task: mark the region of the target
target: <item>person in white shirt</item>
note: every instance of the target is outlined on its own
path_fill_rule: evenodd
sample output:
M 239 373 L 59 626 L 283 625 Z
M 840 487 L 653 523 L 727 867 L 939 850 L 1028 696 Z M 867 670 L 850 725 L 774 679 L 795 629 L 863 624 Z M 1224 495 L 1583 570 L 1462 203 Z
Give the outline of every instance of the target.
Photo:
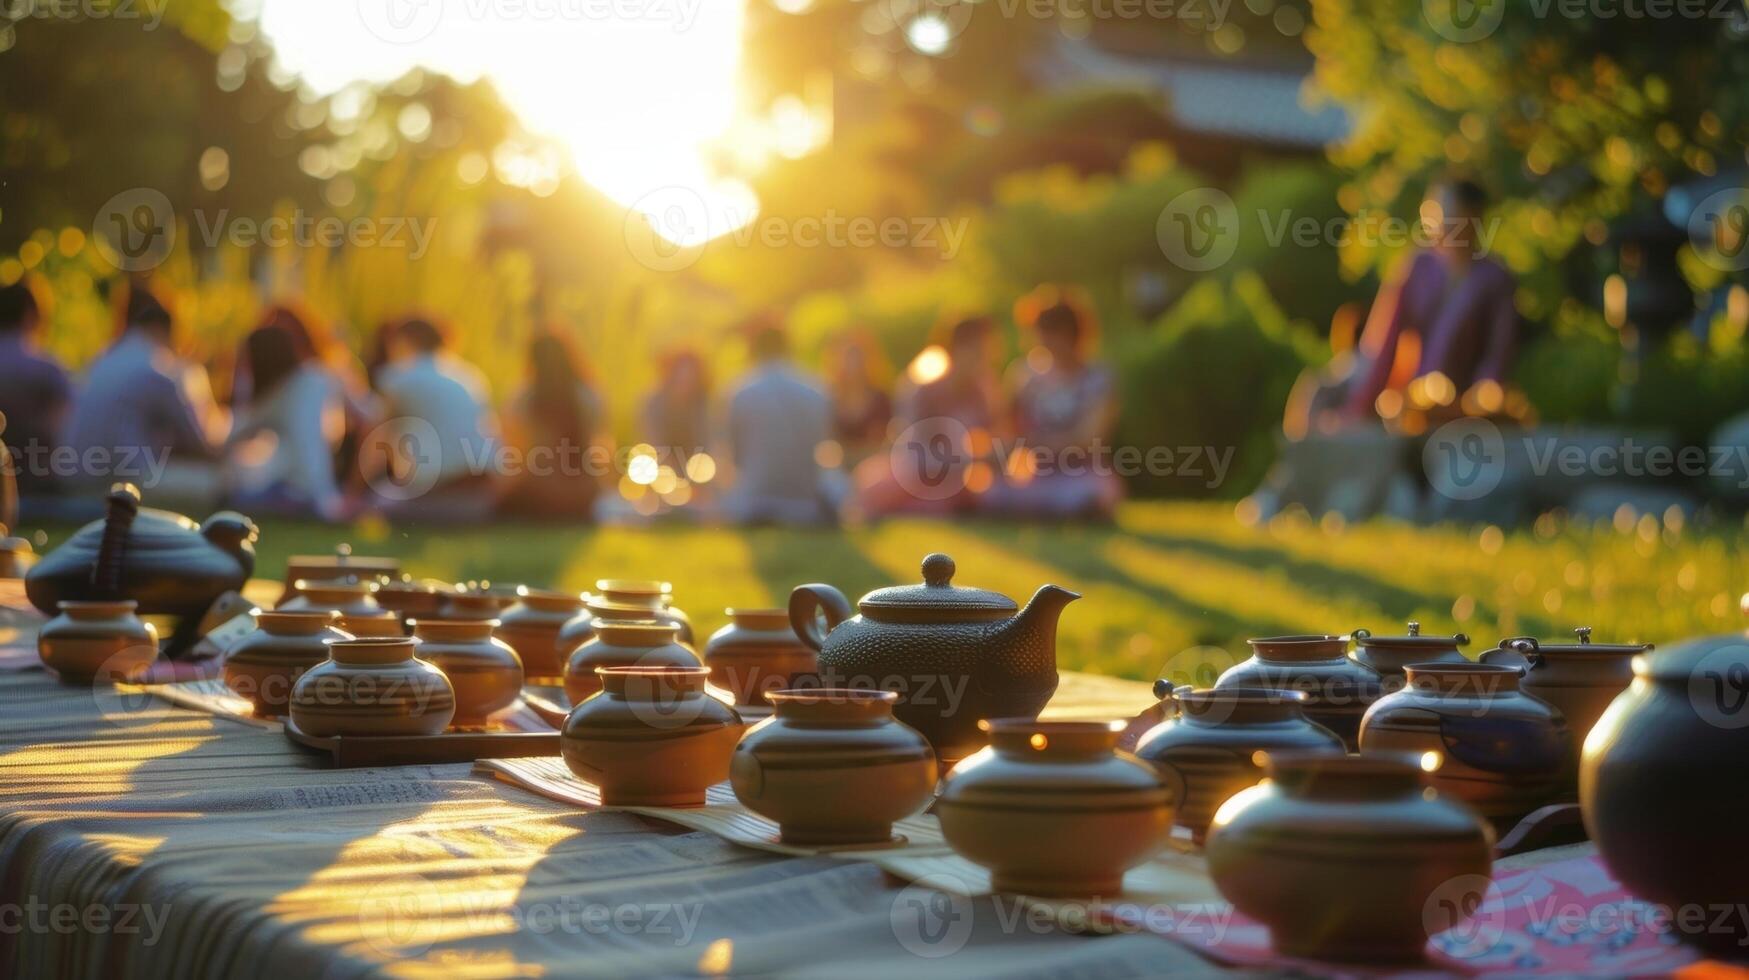
M 819 460 L 821 445 L 831 439 L 832 411 L 830 401 L 815 382 L 789 361 L 786 333 L 776 318 L 760 317 L 746 328 L 754 364 L 728 398 L 727 439 L 734 468 L 734 484 L 722 500 L 723 518 L 737 524 L 815 524 L 836 522 L 840 493 L 836 492 Z
M 342 382 L 299 343 L 297 335 L 278 321 L 296 315 L 287 310 L 275 309 L 248 335 L 243 346 L 243 359 L 250 385 L 235 409 L 234 427 L 226 449 L 224 469 L 227 494 L 233 506 L 250 513 L 276 513 L 295 516 L 314 515 L 326 520 L 343 520 L 350 510 L 338 486 L 334 466 L 335 454 L 345 433 L 345 400 Z
M 388 473 L 371 477 L 369 481 L 391 515 L 442 521 L 467 521 L 489 517 L 495 505 L 493 469 L 500 445 L 498 423 L 490 407 L 487 385 L 481 371 L 447 350 L 446 331 L 430 318 L 412 316 L 396 325 L 388 339 L 388 364 L 379 372 L 377 383 L 386 421 L 366 441 L 361 465 L 386 464 Z

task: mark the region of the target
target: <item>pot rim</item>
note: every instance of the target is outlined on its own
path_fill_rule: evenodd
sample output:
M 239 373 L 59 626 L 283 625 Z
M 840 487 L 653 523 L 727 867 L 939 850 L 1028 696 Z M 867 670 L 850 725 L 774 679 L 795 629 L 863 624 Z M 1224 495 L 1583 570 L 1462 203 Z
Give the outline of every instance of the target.
M 1176 700 L 1186 701 L 1199 706 L 1225 700 L 1240 704 L 1287 704 L 1297 706 L 1304 706 L 1310 699 L 1306 692 L 1292 689 L 1245 686 L 1244 687 L 1210 688 L 1178 687 L 1167 693 Z
M 119 612 L 130 612 L 137 611 L 139 601 L 131 599 L 94 600 L 61 600 L 57 602 L 57 611 L 98 611 L 104 609 L 112 609 Z
M 604 578 L 596 581 L 595 586 L 600 593 L 615 592 L 627 594 L 670 597 L 673 590 L 672 583 L 667 581 L 648 579 Z
M 1246 642 L 1253 647 L 1266 644 L 1271 645 L 1315 645 L 1334 642 L 1348 642 L 1349 636 L 1325 634 L 1296 634 L 1290 635 L 1250 638 Z
M 896 692 L 862 688 L 791 688 L 765 692 L 765 698 L 775 704 L 895 704 L 899 698 Z
M 1044 720 L 1019 716 L 981 719 L 978 724 L 979 729 L 987 734 L 1032 733 L 1047 735 L 1056 734 L 1066 735 L 1122 733 L 1129 724 L 1123 720 L 1065 719 Z

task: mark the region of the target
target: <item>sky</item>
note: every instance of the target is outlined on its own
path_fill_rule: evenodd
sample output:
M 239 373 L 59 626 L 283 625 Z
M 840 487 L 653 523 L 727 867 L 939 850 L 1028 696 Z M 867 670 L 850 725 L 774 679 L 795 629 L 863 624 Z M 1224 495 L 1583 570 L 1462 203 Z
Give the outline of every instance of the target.
M 420 66 L 469 82 L 487 76 L 529 130 L 552 138 L 568 151 L 579 176 L 617 202 L 650 215 L 659 233 L 687 244 L 729 231 L 725 216 L 747 208 L 745 191 L 711 173 L 701 150 L 736 121 L 743 5 L 739 0 L 238 0 L 236 8 L 259 8 L 259 24 L 282 64 L 318 94 L 328 94 L 358 80 L 384 83 Z M 677 197 L 709 213 L 690 222 L 664 222 Z

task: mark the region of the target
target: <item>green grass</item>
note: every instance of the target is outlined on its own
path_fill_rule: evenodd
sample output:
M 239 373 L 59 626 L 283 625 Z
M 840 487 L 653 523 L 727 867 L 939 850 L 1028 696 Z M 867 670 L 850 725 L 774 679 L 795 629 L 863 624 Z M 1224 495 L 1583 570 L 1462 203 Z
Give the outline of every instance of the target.
M 291 554 L 326 553 L 348 540 L 358 554 L 394 555 L 415 575 L 528 583 L 583 590 L 599 577 L 661 577 L 674 582 L 676 598 L 707 634 L 722 624 L 724 606 L 783 605 L 794 584 L 829 581 L 854 598 L 877 585 L 919 581 L 918 561 L 929 551 L 946 551 L 958 562 L 957 583 L 996 589 L 1023 601 L 1040 583 L 1051 582 L 1084 593 L 1063 615 L 1058 652 L 1062 666 L 1139 679 L 1170 673 L 1193 678 L 1244 655 L 1246 637 L 1298 632 L 1401 631 L 1404 620 L 1419 619 L 1427 632 L 1461 630 L 1473 636 L 1472 656 L 1503 635 L 1569 636 L 1572 626 L 1593 625 L 1598 642 L 1640 640 L 1663 644 L 1693 634 L 1740 629 L 1737 598 L 1749 584 L 1749 536 L 1742 527 L 1669 529 L 1649 519 L 1622 528 L 1543 522 L 1535 529 L 1419 528 L 1379 521 L 1345 527 L 1284 518 L 1260 528 L 1238 523 L 1229 504 L 1139 503 L 1125 506 L 1114 526 L 1065 527 L 905 520 L 841 531 L 683 527 L 573 529 L 509 524 L 467 529 L 403 530 L 368 523 L 348 528 L 271 521 L 262 527 L 257 574 L 277 578 Z

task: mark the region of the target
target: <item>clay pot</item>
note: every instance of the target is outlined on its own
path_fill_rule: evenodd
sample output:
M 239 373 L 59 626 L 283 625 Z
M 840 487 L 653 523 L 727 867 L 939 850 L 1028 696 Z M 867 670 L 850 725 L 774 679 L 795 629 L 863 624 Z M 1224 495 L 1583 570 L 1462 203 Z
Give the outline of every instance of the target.
M 407 632 L 403 620 L 397 613 L 385 610 L 374 614 L 341 615 L 337 625 L 343 631 L 356 638 L 389 638 L 406 636 Z
M 1388 752 L 1430 755 L 1433 785 L 1465 802 L 1500 825 L 1508 825 L 1551 800 L 1558 791 L 1567 760 L 1569 739 L 1564 721 L 1556 708 L 1520 691 L 1520 672 L 1514 667 L 1468 663 L 1412 664 L 1406 668 L 1408 686 L 1377 701 L 1363 719 L 1360 741 L 1362 753 Z
M 380 586 L 375 582 L 350 578 L 338 580 L 314 580 L 301 579 L 295 582 L 298 594 L 288 599 L 278 607 L 279 611 L 332 610 L 344 616 L 374 616 L 383 611 L 373 597 Z
M 1425 775 L 1412 758 L 1269 752 L 1266 781 L 1234 795 L 1220 808 L 1205 848 L 1210 874 L 1220 891 L 1240 912 L 1269 926 L 1273 946 L 1281 955 L 1341 962 L 1412 962 L 1422 959 L 1432 926 L 1436 932 L 1460 924 L 1428 911 L 1431 899 L 1465 875 L 1484 879 L 1491 871 L 1493 834 L 1473 811 L 1426 785 Z
M 602 667 L 599 672 L 603 689 L 572 709 L 561 732 L 561 751 L 567 765 L 579 778 L 597 785 L 604 805 L 643 806 L 702 806 L 707 787 L 727 779 L 731 756 L 742 731 L 742 721 L 732 708 L 704 692 L 709 670 L 697 665 L 689 667 Z M 664 623 L 663 630 L 672 633 L 676 627 Z
M 473 620 L 498 618 L 501 613 L 516 602 L 516 596 L 461 588 L 444 595 L 441 610 L 434 616 L 427 616 L 428 620 L 434 618 Z
M 701 663 L 692 650 L 677 640 L 679 625 L 671 622 L 598 620 L 595 625 L 595 636 L 572 654 L 565 668 L 563 682 L 567 697 L 574 706 L 601 689 L 601 681 L 596 669 L 603 667 L 701 667 Z
M 1633 682 L 1611 704 L 1587 737 L 1580 768 L 1579 793 L 1585 823 L 1611 873 L 1637 897 L 1672 909 L 1671 921 L 1687 940 L 1727 958 L 1741 959 L 1749 940 L 1741 915 L 1719 916 L 1720 909 L 1740 910 L 1749 878 L 1749 850 L 1743 846 L 1743 819 L 1749 808 L 1749 666 L 1749 632 L 1689 640 L 1632 658 Z
M 1216 690 L 1227 688 L 1258 688 L 1301 691 L 1308 696 L 1302 710 L 1308 718 L 1338 734 L 1350 752 L 1356 750 L 1360 720 L 1368 707 L 1382 695 L 1381 678 L 1371 667 L 1347 657 L 1348 637 L 1327 635 L 1273 637 L 1248 640 L 1255 654 L 1249 659 L 1223 672 L 1214 685 Z
M 419 659 L 437 666 L 450 680 L 455 696 L 456 708 L 451 728 L 484 728 L 491 715 L 514 704 L 520 695 L 525 678 L 521 660 L 509 645 L 494 637 L 495 620 L 414 620 L 413 637 L 420 641 L 415 653 Z
M 957 764 L 945 777 L 935 808 L 945 840 L 962 856 L 989 869 L 995 891 L 1043 896 L 1114 896 L 1122 893 L 1124 872 L 1159 850 L 1168 840 L 1172 819 L 1172 795 L 1152 767 L 1116 749 L 1124 722 L 1049 721 L 1021 718 L 984 721 L 991 744 Z
M 694 633 L 690 619 L 686 613 L 672 605 L 672 585 L 667 582 L 648 580 L 616 579 L 597 580 L 595 597 L 608 603 L 640 607 L 644 613 L 635 618 L 674 623 L 680 626 L 679 639 L 690 646 L 694 641 Z
M 521 659 L 524 671 L 530 683 L 553 684 L 564 674 L 564 661 L 560 659 L 557 645 L 559 630 L 583 608 L 582 597 L 576 594 L 535 590 L 524 587 L 518 590 L 518 601 L 504 610 L 498 617 L 500 624 L 495 631 L 495 636 L 513 648 Z
M 256 629 L 238 640 L 229 649 L 223 667 L 224 680 L 231 690 L 250 701 L 257 717 L 277 717 L 285 714 L 293 687 L 303 673 L 328 659 L 327 641 L 349 639 L 351 635 L 335 628 L 339 614 L 331 610 L 276 610 L 254 612 Z
M 560 627 L 555 643 L 556 651 L 561 663 L 566 663 L 571 655 L 584 643 L 593 637 L 594 614 L 590 611 L 589 606 L 596 598 L 586 592 L 582 597 L 584 602 L 584 608 L 575 614 Z
M 138 680 L 159 655 L 156 628 L 136 617 L 137 602 L 133 600 L 95 601 L 62 600 L 58 604 L 58 614 L 38 629 L 37 648 L 42 662 L 65 682 L 76 684 L 109 683 Z
M 731 761 L 730 779 L 738 799 L 749 809 L 780 824 L 782 842 L 800 845 L 883 844 L 892 839 L 892 822 L 920 811 L 930 798 L 937 780 L 937 761 L 927 741 L 919 733 L 895 720 L 891 709 L 898 695 L 882 691 L 830 689 L 775 691 L 767 695 L 776 713 L 748 730 L 737 745 Z
M 1175 716 L 1145 733 L 1137 743 L 1136 755 L 1155 766 L 1177 800 L 1177 821 L 1201 841 L 1217 809 L 1230 797 L 1264 778 L 1262 752 L 1282 750 L 1301 750 L 1332 755 L 1346 754 L 1341 737 L 1308 719 L 1302 710 L 1307 698 L 1302 692 L 1243 688 L 1198 690 L 1165 688 L 1159 692 L 1176 707 Z
M 445 597 L 431 584 L 404 576 L 400 579 L 380 585 L 375 597 L 379 606 L 386 610 L 395 612 L 403 619 L 429 617 L 441 612 Z
M 290 719 L 301 731 L 313 736 L 426 736 L 441 734 L 453 718 L 455 702 L 452 686 L 439 668 L 415 658 L 416 640 L 407 637 L 383 639 L 328 640 L 329 659 L 305 672 L 294 685 L 289 706 Z
M 787 610 L 767 609 L 727 609 L 731 622 L 711 635 L 705 646 L 703 660 L 712 672 L 712 684 L 734 693 L 737 705 L 764 705 L 769 691 L 795 687 L 798 679 L 814 676 L 817 666 L 817 654 L 797 636 L 790 623 Z
M 1352 634 L 1356 647 L 1352 655 L 1355 660 L 1375 670 L 1381 677 L 1382 692 L 1388 694 L 1401 689 L 1406 683 L 1405 667 L 1415 663 L 1464 663 L 1469 662 L 1458 648 L 1470 643 L 1470 637 L 1461 633 L 1449 636 L 1422 635 L 1419 622 L 1408 622 L 1408 634 L 1400 636 L 1375 636 L 1365 629 L 1355 629 Z
M 1575 630 L 1580 642 L 1573 644 L 1544 644 L 1527 637 L 1502 640 L 1499 647 L 1480 656 L 1483 663 L 1517 667 L 1523 671 L 1519 689 L 1556 707 L 1565 718 L 1569 739 L 1568 771 L 1563 776 L 1562 797 L 1576 799 L 1578 765 L 1587 736 L 1612 701 L 1633 682 L 1633 658 L 1652 649 L 1652 644 L 1592 644 L 1589 626 Z

